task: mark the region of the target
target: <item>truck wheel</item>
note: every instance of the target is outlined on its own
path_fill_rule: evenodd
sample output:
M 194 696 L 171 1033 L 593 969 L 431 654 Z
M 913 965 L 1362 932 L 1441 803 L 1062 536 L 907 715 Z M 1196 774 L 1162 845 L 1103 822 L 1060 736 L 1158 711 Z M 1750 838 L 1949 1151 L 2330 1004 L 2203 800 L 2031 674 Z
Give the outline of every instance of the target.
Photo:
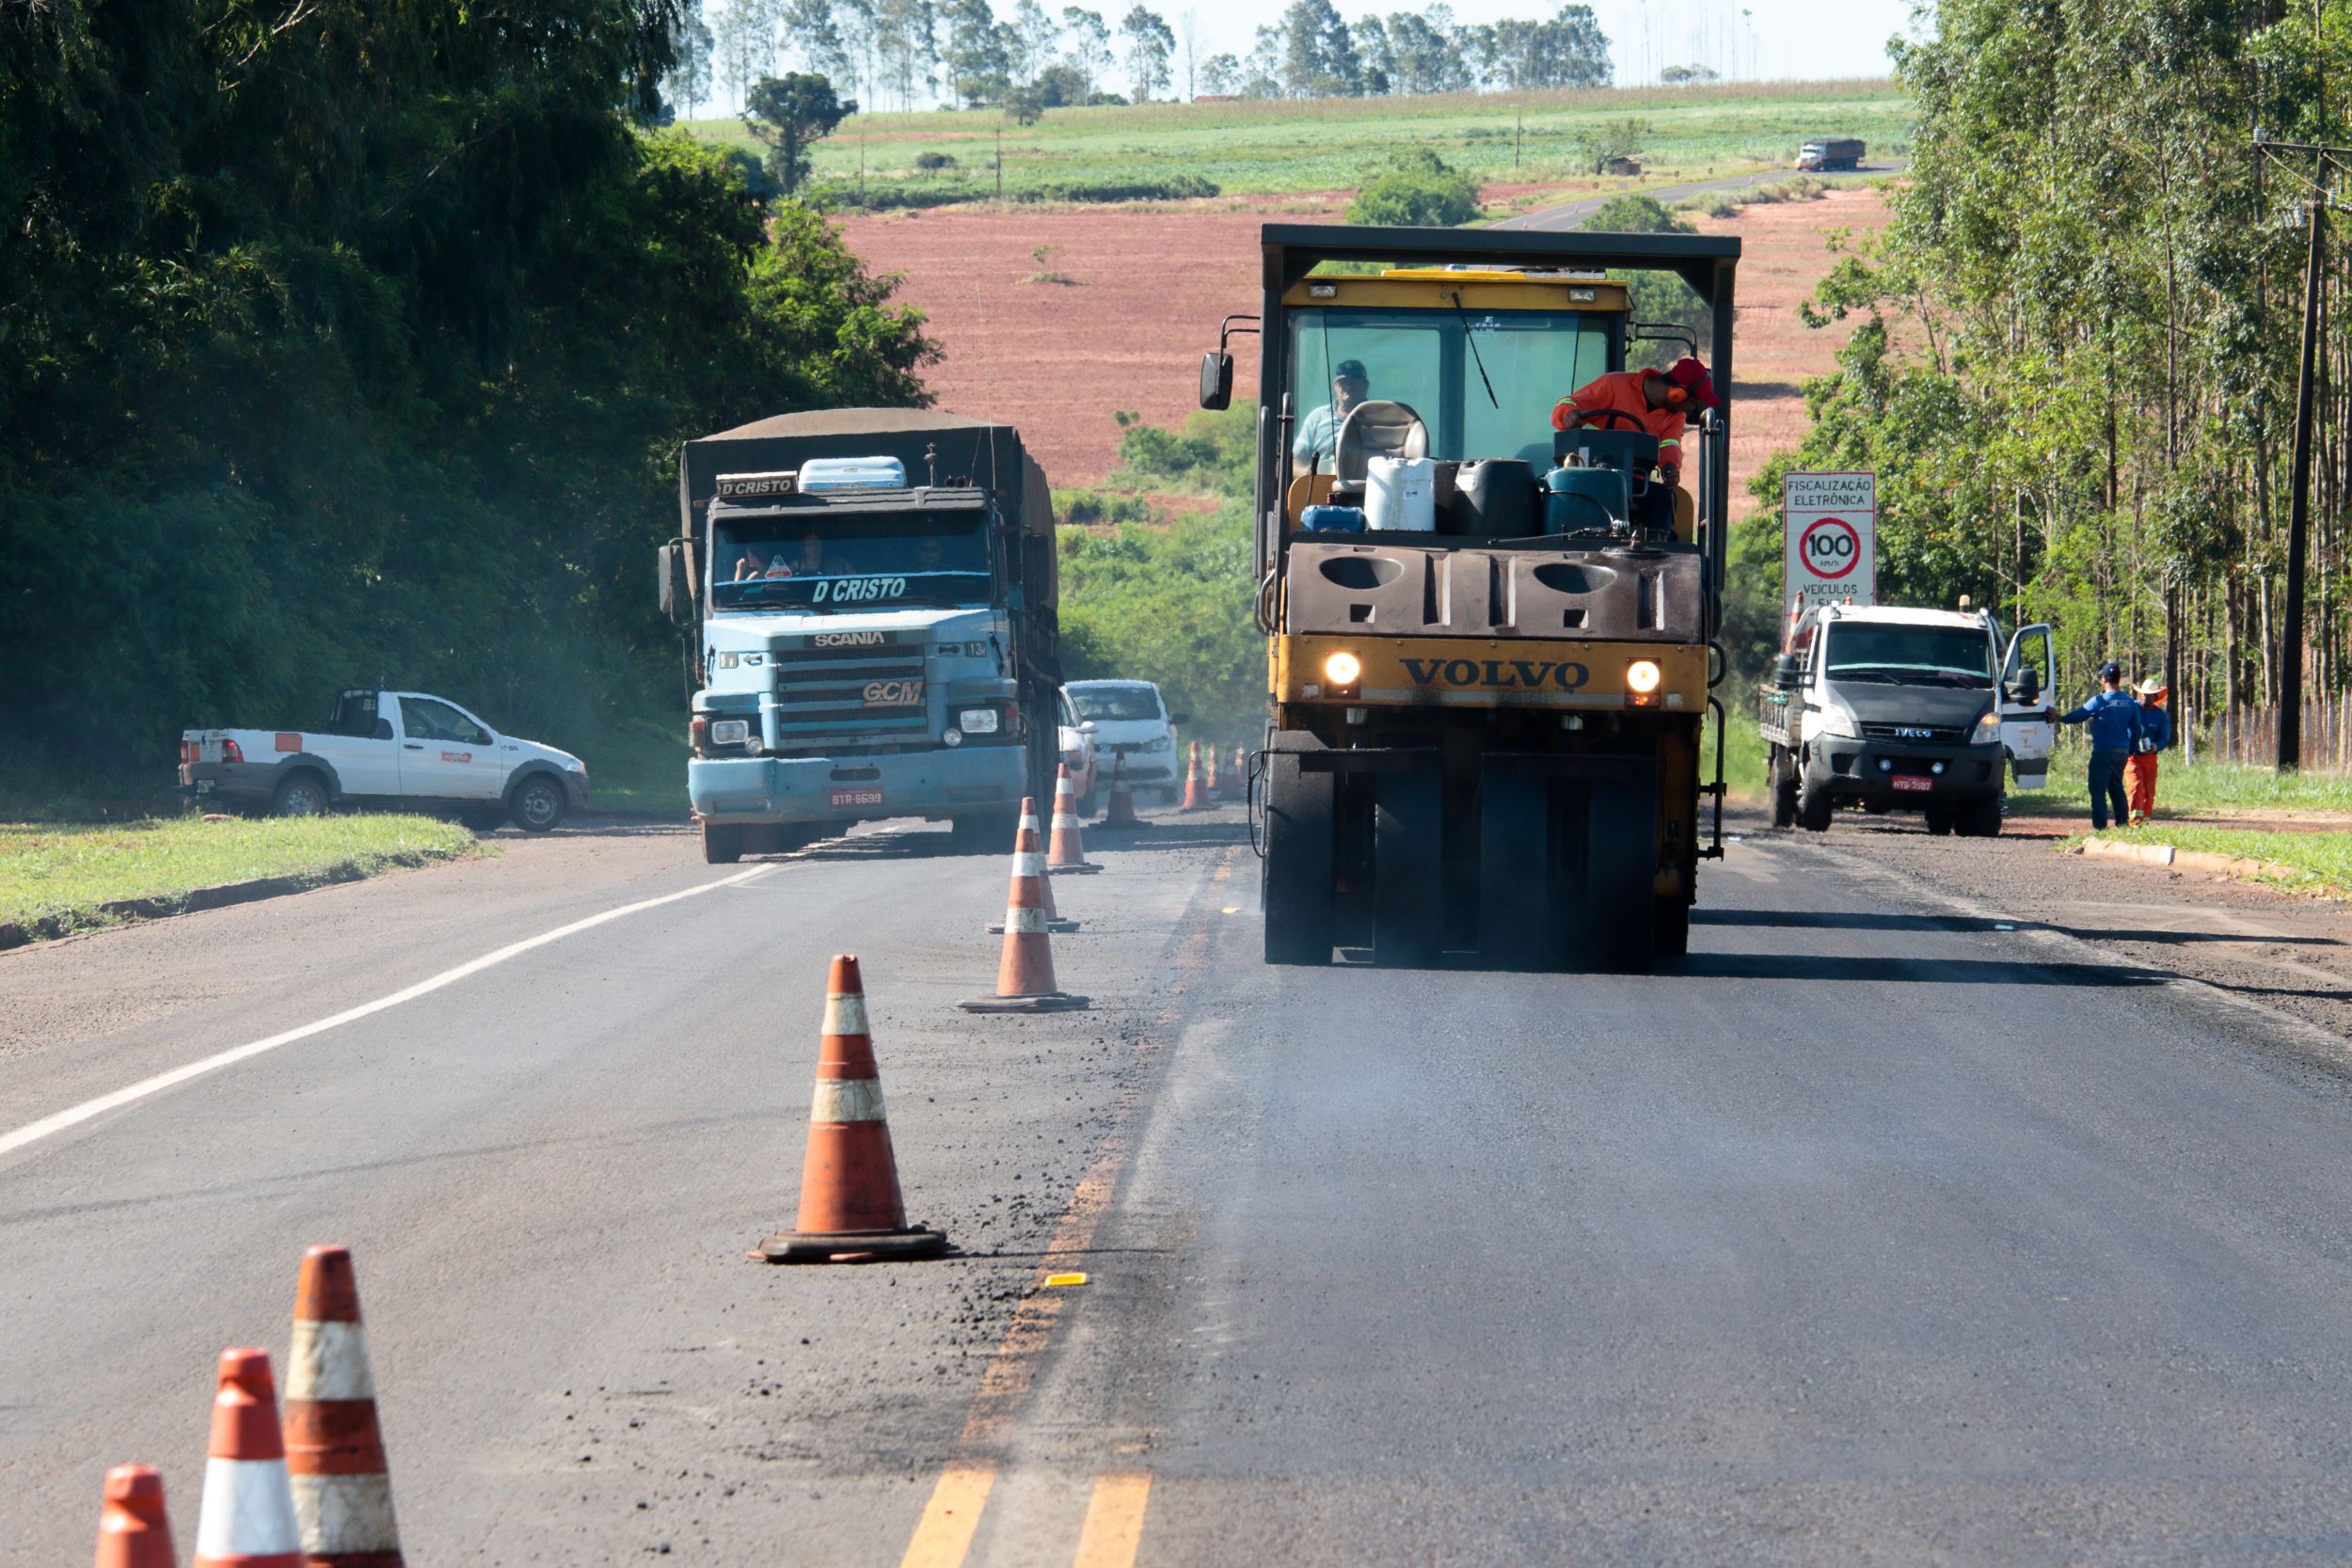
M 551 831 L 563 821 L 565 814 L 564 795 L 561 785 L 543 774 L 527 778 L 516 790 L 510 800 L 510 816 L 516 826 L 531 833 L 544 833 Z
M 734 864 L 741 858 L 744 846 L 743 825 L 738 824 L 718 824 L 706 821 L 702 825 L 701 833 L 704 861 L 709 864 Z
M 1375 962 L 1388 967 L 1434 967 L 1442 954 L 1442 910 L 1443 776 L 1433 758 L 1428 766 L 1410 772 L 1379 774 L 1375 785 L 1374 835 L 1373 942 Z
M 1798 816 L 1798 778 L 1793 760 L 1784 749 L 1775 746 L 1772 752 L 1770 776 L 1774 828 L 1785 829 L 1795 827 Z
M 1826 790 L 1809 788 L 1801 790 L 1797 803 L 1797 823 L 1807 832 L 1826 832 L 1831 823 L 1835 801 Z
M 1953 808 L 1947 805 L 1931 804 L 1924 808 L 1925 830 L 1932 836 L 1947 836 L 1954 832 L 1955 816 Z
M 1970 800 L 1960 809 L 1955 825 L 1960 836 L 1993 837 L 2000 833 L 2003 821 L 2003 797 L 1996 793 Z
M 326 781 L 315 771 L 305 769 L 291 774 L 278 784 L 273 797 L 272 815 L 279 816 L 315 816 L 326 814 L 331 804 Z
M 1322 966 L 1331 962 L 1334 939 L 1333 875 L 1335 774 L 1304 771 L 1295 753 L 1270 752 L 1267 756 L 1262 893 L 1264 960 L 1271 964 Z

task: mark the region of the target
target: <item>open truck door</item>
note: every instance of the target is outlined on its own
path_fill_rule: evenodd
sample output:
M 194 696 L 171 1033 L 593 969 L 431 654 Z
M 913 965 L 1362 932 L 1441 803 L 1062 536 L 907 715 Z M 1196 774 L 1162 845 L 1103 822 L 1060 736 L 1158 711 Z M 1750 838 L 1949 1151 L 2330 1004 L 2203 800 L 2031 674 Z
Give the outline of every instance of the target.
M 2055 673 L 2051 626 L 2040 623 L 2019 629 L 2010 641 L 1997 694 L 2001 735 L 2010 763 L 2016 788 L 2040 789 L 2046 784 L 2054 728 L 2048 698 Z

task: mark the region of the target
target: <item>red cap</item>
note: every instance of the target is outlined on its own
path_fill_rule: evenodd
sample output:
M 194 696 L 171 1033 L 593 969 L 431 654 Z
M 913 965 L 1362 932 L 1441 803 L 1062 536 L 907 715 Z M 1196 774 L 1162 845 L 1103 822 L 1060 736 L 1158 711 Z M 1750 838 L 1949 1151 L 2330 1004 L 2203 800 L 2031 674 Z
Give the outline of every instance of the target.
M 1696 403 L 1705 407 L 1721 407 L 1721 400 L 1712 388 L 1711 377 L 1706 366 L 1694 358 L 1687 356 L 1677 361 L 1665 372 L 1669 379 L 1685 389 Z

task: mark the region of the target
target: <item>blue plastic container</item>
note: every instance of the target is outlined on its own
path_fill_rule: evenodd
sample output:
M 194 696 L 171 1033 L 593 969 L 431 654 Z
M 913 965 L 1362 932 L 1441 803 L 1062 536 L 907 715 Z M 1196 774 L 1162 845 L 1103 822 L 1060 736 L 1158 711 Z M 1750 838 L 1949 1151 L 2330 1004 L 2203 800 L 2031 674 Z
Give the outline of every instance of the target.
M 1363 531 L 1368 525 L 1364 508 L 1354 506 L 1339 506 L 1324 504 L 1306 507 L 1301 512 L 1301 527 L 1308 532 L 1343 532 Z

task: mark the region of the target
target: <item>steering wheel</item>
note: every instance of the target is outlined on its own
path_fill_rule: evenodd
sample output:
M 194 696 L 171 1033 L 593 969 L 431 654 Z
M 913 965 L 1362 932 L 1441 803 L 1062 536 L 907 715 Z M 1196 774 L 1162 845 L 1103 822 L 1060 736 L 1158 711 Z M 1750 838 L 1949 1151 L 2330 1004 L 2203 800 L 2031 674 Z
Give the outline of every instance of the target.
M 1600 408 L 1588 411 L 1579 411 L 1576 417 L 1576 424 L 1580 428 L 1595 420 L 1605 419 L 1618 420 L 1637 434 L 1648 434 L 1646 427 L 1635 417 L 1614 408 Z

